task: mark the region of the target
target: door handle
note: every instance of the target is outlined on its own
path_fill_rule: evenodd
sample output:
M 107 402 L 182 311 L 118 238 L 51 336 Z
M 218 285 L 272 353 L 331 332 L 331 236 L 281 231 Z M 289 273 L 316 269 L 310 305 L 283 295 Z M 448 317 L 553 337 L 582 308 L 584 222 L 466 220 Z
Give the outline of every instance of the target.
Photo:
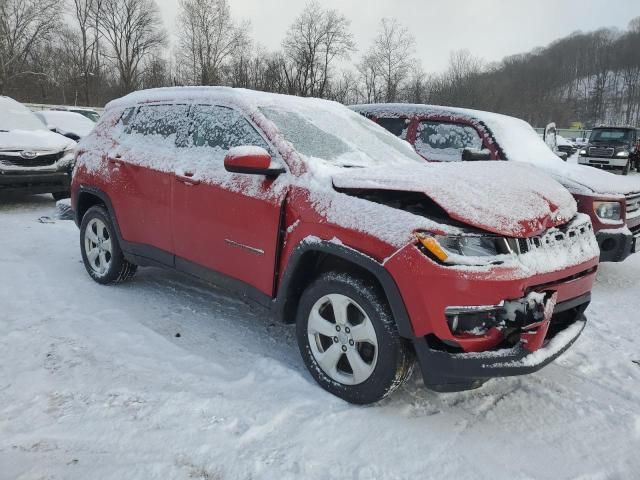
M 115 158 L 109 158 L 109 164 L 117 168 L 121 167 L 122 166 L 122 162 L 118 160 L 122 157 L 120 155 L 116 155 Z
M 192 186 L 199 185 L 200 181 L 192 178 L 195 174 L 191 172 L 185 172 L 182 174 L 175 174 L 177 180 L 185 184 L 185 185 Z

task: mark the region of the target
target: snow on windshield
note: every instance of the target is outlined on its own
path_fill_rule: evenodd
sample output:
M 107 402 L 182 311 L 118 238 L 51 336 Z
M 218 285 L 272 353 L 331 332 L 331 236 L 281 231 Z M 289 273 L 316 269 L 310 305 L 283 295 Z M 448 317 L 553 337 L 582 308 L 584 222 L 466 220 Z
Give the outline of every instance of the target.
M 46 130 L 46 126 L 42 122 L 33 112 L 23 105 L 9 98 L 0 98 L 0 130 L 4 131 L 19 130 Z
M 422 159 L 411 150 L 406 143 L 363 117 L 344 108 L 317 108 L 317 105 L 310 104 L 308 109 L 299 104 L 294 107 L 288 106 L 277 106 L 261 107 L 260 111 L 275 124 L 287 141 L 291 143 L 298 152 L 309 159 L 323 160 L 337 166 L 362 167 L 370 167 L 383 165 L 406 164 L 412 165 L 416 162 L 423 163 Z

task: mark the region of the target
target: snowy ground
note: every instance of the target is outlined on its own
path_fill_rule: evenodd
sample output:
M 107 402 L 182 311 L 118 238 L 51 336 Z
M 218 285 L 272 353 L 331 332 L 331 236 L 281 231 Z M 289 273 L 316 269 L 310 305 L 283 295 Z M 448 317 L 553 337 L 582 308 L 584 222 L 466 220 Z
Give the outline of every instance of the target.
M 259 307 L 248 305 L 196 281 L 162 270 L 142 269 L 131 284 L 103 288 L 89 279 L 81 263 L 77 230 L 73 222 L 39 223 L 38 217 L 55 215 L 54 203 L 47 197 L 0 197 L 0 479 L 343 479 L 455 478 L 460 479 L 637 479 L 640 468 L 640 366 L 640 350 L 637 336 L 640 305 L 640 254 L 620 265 L 601 265 L 586 331 L 570 351 L 549 367 L 532 376 L 494 380 L 474 392 L 441 395 L 423 389 L 417 374 L 398 394 L 373 407 L 354 407 L 320 390 L 303 368 L 291 328 L 275 324 Z

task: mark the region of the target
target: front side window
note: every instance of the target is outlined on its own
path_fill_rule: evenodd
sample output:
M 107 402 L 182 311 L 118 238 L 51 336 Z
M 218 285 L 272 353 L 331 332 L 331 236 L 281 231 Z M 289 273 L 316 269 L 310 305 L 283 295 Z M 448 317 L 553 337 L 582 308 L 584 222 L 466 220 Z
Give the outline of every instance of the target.
M 473 149 L 478 150 L 482 149 L 483 143 L 481 138 L 477 131 L 472 126 L 454 123 L 446 123 L 431 121 L 422 121 L 419 125 L 415 143 L 415 147 L 418 152 L 429 160 L 440 161 L 462 161 L 462 153 L 464 149 Z
M 129 128 L 130 133 L 151 137 L 158 137 L 175 141 L 176 135 L 187 122 L 188 105 L 146 105 L 140 107 Z
M 268 144 L 250 123 L 241 113 L 231 108 L 219 106 L 198 105 L 192 108 L 191 119 L 190 146 L 197 147 L 208 147 L 226 153 L 229 149 L 239 146 L 256 146 L 261 147 L 271 152 Z
M 377 123 L 388 131 L 396 136 L 406 140 L 406 136 L 409 122 L 408 119 L 402 118 L 378 118 Z

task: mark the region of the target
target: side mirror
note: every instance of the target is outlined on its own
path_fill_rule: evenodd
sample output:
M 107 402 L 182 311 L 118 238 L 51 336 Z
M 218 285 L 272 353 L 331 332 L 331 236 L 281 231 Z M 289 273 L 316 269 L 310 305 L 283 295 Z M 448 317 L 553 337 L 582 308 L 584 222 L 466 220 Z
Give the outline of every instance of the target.
M 232 147 L 224 158 L 224 165 L 227 172 L 238 173 L 271 176 L 277 176 L 282 173 L 285 173 L 285 169 L 281 167 L 272 167 L 272 159 L 270 154 L 264 149 L 260 147 L 249 146 Z
M 462 151 L 462 161 L 483 161 L 491 159 L 491 155 L 490 151 L 486 150 L 482 150 L 466 148 Z

